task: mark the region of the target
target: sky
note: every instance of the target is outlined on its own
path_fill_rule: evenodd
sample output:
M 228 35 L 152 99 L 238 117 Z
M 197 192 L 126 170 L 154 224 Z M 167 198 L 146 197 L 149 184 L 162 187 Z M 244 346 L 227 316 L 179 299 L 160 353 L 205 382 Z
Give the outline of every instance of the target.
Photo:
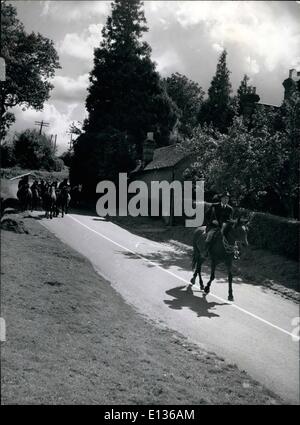
M 143 35 L 152 48 L 152 60 L 156 62 L 158 70 L 163 77 L 178 72 L 199 83 L 206 93 L 215 72 L 218 59 L 221 51 L 226 48 L 228 53 L 227 64 L 231 72 L 230 77 L 234 94 L 245 72 L 250 78 L 250 83 L 256 87 L 262 103 L 279 105 L 283 98 L 283 80 L 288 77 L 288 70 L 294 68 L 300 71 L 300 1 L 156 1 L 144 1 L 144 9 L 149 31 Z M 43 111 L 38 112 L 31 109 L 24 111 L 20 108 L 15 108 L 16 122 L 10 130 L 10 135 L 27 128 L 34 128 L 34 121 L 43 120 L 51 124 L 45 133 L 57 134 L 59 154 L 67 149 L 70 136 L 66 133 L 72 121 L 83 121 L 86 116 L 85 103 L 87 92 L 89 74 L 93 66 L 93 49 L 98 46 L 101 40 L 101 31 L 111 10 L 110 1 L 57 1 L 19 0 L 9 2 L 17 8 L 18 18 L 24 23 L 26 31 L 38 32 L 53 40 L 59 55 L 62 69 L 56 71 L 50 99 L 45 103 Z

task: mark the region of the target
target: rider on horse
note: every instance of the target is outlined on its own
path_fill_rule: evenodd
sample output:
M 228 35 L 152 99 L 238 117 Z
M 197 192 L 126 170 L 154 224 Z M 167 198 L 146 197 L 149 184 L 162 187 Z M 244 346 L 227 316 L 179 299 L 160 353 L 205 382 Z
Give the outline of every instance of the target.
M 205 256 L 208 256 L 209 250 L 215 237 L 217 232 L 221 231 L 222 237 L 226 235 L 227 224 L 233 219 L 233 208 L 229 204 L 230 194 L 226 191 L 220 195 L 220 202 L 216 202 L 212 203 L 207 213 L 206 241 L 205 242 Z
M 59 185 L 59 189 L 61 189 L 61 188 L 65 187 L 69 188 L 70 186 L 68 180 L 68 178 L 65 178 Z
M 21 178 L 19 182 L 18 187 L 19 190 L 24 188 L 28 189 L 29 187 L 29 179 L 28 175 L 26 175 Z

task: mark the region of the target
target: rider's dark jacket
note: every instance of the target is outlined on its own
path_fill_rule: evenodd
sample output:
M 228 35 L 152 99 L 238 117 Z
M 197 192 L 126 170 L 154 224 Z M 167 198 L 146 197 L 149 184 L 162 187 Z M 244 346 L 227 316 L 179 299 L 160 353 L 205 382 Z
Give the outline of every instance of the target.
M 222 227 L 223 223 L 228 223 L 233 217 L 233 208 L 229 205 L 223 205 L 220 203 L 213 203 L 210 207 L 206 214 L 206 221 L 207 225 L 209 228 L 213 225 L 213 221 L 216 220 L 221 228 Z

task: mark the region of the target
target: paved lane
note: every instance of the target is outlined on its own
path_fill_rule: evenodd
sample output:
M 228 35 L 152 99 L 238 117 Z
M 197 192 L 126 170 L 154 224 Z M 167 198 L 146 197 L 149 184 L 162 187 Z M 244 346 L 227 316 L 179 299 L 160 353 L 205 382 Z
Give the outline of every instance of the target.
M 191 276 L 190 267 L 190 257 L 167 244 L 158 243 L 135 235 L 111 222 L 107 222 L 98 217 L 70 214 L 63 219 L 44 220 L 40 222 L 63 241 L 87 257 L 92 263 L 97 271 L 106 278 L 121 295 L 140 312 L 155 321 L 182 333 L 196 343 L 225 357 L 228 361 L 236 363 L 240 368 L 245 370 L 253 377 L 291 403 L 299 403 L 299 342 L 292 338 L 293 327 L 292 320 L 299 315 L 298 305 L 260 287 L 246 284 L 240 280 L 234 286 L 235 303 L 228 303 L 227 298 L 227 284 L 225 278 L 221 273 L 217 273 L 217 278 L 212 287 L 212 293 L 205 298 L 196 286 L 191 293 L 185 290 Z M 204 273 L 204 280 L 208 281 L 208 275 Z

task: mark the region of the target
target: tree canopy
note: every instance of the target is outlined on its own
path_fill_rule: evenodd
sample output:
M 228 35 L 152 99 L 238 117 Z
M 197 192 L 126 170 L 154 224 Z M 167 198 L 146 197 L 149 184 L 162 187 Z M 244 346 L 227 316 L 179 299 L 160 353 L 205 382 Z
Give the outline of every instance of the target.
M 1 115 L 1 137 L 4 137 L 9 127 L 14 120 L 14 115 L 9 109 L 18 105 L 24 108 L 31 107 L 38 110 L 41 110 L 45 101 L 49 98 L 50 92 L 53 87 L 50 80 L 54 75 L 56 69 L 60 68 L 59 59 L 52 40 L 45 37 L 39 33 L 26 33 L 23 25 L 17 17 L 16 8 L 6 2 L 2 2 L 1 15 L 1 21 L 2 25 L 1 34 L 1 56 L 6 60 L 6 80 L 2 85 L 0 101 Z
M 54 146 L 51 141 L 50 137 L 40 133 L 36 130 L 27 129 L 16 136 L 13 146 L 14 161 L 23 168 L 36 170 L 40 169 L 60 171 L 63 165 L 62 161 L 55 156 L 56 152 Z
M 234 114 L 233 100 L 231 97 L 232 87 L 230 81 L 230 72 L 227 66 L 226 60 L 227 56 L 227 52 L 225 49 L 221 54 L 217 66 L 216 73 L 211 82 L 211 84 L 208 90 L 208 99 L 204 102 L 199 114 L 199 120 L 201 124 L 208 123 L 206 124 L 211 124 L 217 129 L 222 132 L 226 132 L 229 126 L 231 125 Z
M 261 107 L 254 110 L 251 129 L 246 125 L 242 117 L 236 116 L 226 134 L 207 126 L 199 127 L 195 130 L 191 139 L 183 144 L 183 149 L 192 150 L 195 154 L 195 162 L 185 174 L 187 178 L 204 177 L 206 191 L 220 192 L 226 189 L 230 191 L 239 204 L 252 209 L 264 210 L 278 215 L 294 216 L 299 192 L 299 154 L 300 124 L 299 120 L 300 112 L 300 95 L 295 93 L 292 98 L 284 103 L 285 114 L 282 118 L 285 127 L 279 130 L 274 127 L 274 119 L 280 112 L 272 113 Z
M 199 112 L 203 102 L 204 92 L 198 83 L 187 78 L 186 76 L 179 73 L 173 73 L 170 77 L 166 78 L 165 81 L 167 92 L 170 97 L 176 105 L 178 121 L 177 126 L 178 132 L 185 136 L 191 136 L 192 130 L 197 124 Z

